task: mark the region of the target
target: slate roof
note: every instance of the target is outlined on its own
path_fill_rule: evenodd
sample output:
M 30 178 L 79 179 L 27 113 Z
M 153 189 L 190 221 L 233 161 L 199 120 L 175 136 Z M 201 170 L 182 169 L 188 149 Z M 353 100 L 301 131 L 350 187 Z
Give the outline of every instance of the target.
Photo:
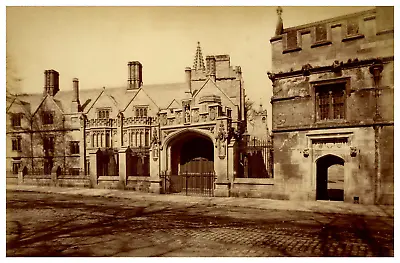
M 161 109 L 167 108 L 174 99 L 179 101 L 186 97 L 187 87 L 185 83 L 172 83 L 170 84 L 161 84 L 143 85 L 142 88 L 145 92 L 156 104 Z M 125 109 L 128 104 L 136 94 L 138 91 L 129 91 L 124 87 L 117 87 L 115 88 L 105 88 L 104 90 L 110 97 L 116 101 L 119 111 Z M 83 112 L 87 112 L 96 100 L 103 90 L 103 88 L 93 89 L 81 89 L 79 91 L 79 97 L 80 103 L 83 108 Z M 68 114 L 71 113 L 71 105 L 73 98 L 73 89 L 68 90 L 61 90 L 53 97 L 58 106 L 63 110 L 64 114 Z M 43 93 L 34 93 L 32 94 L 26 94 L 18 95 L 19 100 L 29 103 L 31 113 L 35 112 L 44 98 Z M 199 89 L 204 83 L 194 82 L 192 85 L 192 90 Z

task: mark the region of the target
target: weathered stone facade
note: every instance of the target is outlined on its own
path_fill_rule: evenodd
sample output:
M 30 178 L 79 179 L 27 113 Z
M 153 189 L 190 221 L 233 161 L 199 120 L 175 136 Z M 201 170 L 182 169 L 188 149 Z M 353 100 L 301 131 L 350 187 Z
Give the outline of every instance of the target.
M 334 195 L 339 194 L 339 199 L 348 202 L 357 202 L 367 204 L 393 204 L 394 190 L 394 172 L 393 168 L 394 154 L 393 130 L 394 52 L 393 7 L 378 7 L 367 11 L 305 25 L 278 30 L 279 34 L 271 38 L 273 72 L 268 74 L 273 84 L 272 111 L 272 123 L 274 158 L 274 183 L 282 198 L 294 200 L 335 200 Z M 279 17 L 278 28 L 282 21 Z

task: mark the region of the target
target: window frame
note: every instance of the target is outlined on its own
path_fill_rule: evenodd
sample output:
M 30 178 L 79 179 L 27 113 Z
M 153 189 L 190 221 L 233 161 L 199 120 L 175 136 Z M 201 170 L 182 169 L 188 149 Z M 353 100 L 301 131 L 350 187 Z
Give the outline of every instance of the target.
M 310 84 L 312 91 L 311 93 L 313 98 L 314 108 L 314 122 L 316 123 L 339 122 L 343 122 L 347 121 L 347 101 L 350 94 L 350 77 L 340 77 L 338 78 L 328 79 L 324 80 L 312 81 Z M 325 119 L 321 119 L 319 108 L 318 98 L 317 93 L 320 88 L 326 86 L 333 86 L 336 85 L 343 85 L 343 94 L 342 99 L 343 97 L 343 118 L 337 119 L 331 116 L 334 114 L 333 101 L 332 97 L 330 97 L 332 101 L 329 102 L 329 108 L 328 110 L 329 118 Z
M 42 124 L 45 125 L 50 125 L 54 124 L 54 111 L 43 111 L 41 115 L 42 115 Z
M 13 161 L 12 164 L 12 174 L 16 175 L 17 174 L 19 173 L 21 166 L 21 161 Z
M 15 152 L 20 152 L 22 151 L 21 146 L 22 138 L 21 136 L 17 136 L 12 138 L 12 151 Z
M 73 155 L 79 155 L 80 153 L 80 142 L 78 141 L 70 141 L 70 154 Z
M 143 105 L 136 105 L 138 106 L 134 106 L 133 110 L 134 112 L 134 116 L 138 118 L 144 118 L 148 117 L 149 106 Z
M 21 127 L 22 117 L 23 119 L 23 113 L 12 113 L 11 116 L 11 124 L 13 128 L 16 128 Z M 14 123 L 17 122 L 17 125 Z M 16 121 L 17 120 L 19 121 Z
M 50 154 L 54 153 L 55 149 L 55 136 L 51 135 L 49 136 L 45 136 L 43 139 L 43 151 L 45 152 L 52 153 Z M 52 147 L 47 147 L 50 145 Z M 52 143 L 49 143 L 50 142 Z
M 98 108 L 97 110 L 97 114 L 96 114 L 97 119 L 102 120 L 106 120 L 110 119 L 111 108 Z

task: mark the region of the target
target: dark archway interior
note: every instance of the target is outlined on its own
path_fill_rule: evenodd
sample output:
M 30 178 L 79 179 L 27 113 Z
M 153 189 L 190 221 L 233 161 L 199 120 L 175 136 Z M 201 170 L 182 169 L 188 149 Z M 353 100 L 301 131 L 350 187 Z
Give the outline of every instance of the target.
M 317 184 L 316 199 L 319 200 L 344 201 L 344 196 L 344 161 L 342 158 L 332 155 L 327 155 L 317 160 Z
M 194 132 L 188 132 L 180 135 L 173 141 L 171 149 L 171 172 L 175 174 L 180 173 L 199 173 L 210 172 L 214 171 L 214 150 L 212 141 L 209 138 Z

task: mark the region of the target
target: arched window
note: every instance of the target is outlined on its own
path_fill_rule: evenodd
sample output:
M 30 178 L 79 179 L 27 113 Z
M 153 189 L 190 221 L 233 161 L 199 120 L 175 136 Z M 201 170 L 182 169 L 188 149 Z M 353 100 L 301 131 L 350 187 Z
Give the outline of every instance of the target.
M 147 117 L 147 109 L 145 107 L 144 110 L 143 116 L 146 117 Z
M 139 117 L 139 109 L 136 109 L 136 117 Z

